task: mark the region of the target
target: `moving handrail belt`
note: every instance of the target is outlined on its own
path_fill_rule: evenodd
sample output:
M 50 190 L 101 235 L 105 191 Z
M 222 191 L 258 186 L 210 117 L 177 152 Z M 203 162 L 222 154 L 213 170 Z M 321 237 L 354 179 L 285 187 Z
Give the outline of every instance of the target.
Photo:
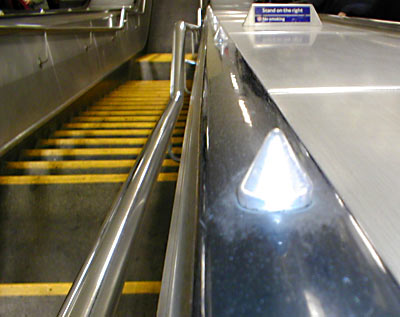
M 157 178 L 176 122 L 183 105 L 184 97 L 184 55 L 186 31 L 199 32 L 200 27 L 182 22 L 177 22 L 175 26 L 173 50 L 173 59 L 171 71 L 171 96 L 168 106 L 158 122 L 137 160 L 105 220 L 96 243 L 88 256 L 59 312 L 59 316 L 108 316 L 114 312 L 123 286 L 128 257 L 132 250 L 132 244 L 137 234 L 144 211 L 145 206 L 153 185 Z

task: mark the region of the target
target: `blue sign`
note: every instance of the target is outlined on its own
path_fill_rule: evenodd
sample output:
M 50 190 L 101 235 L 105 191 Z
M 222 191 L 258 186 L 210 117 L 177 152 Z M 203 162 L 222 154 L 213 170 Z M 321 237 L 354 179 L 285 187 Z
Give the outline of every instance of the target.
M 280 6 L 275 7 L 271 6 L 266 7 L 257 6 L 255 9 L 255 23 L 264 23 L 268 22 L 285 23 L 304 23 L 311 22 L 311 16 L 310 7 L 300 6 L 290 6 L 286 7 Z

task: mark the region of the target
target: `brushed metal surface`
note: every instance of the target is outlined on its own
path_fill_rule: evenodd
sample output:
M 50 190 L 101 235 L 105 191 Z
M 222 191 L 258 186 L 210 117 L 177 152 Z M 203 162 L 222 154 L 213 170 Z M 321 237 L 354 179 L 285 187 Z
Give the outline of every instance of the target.
M 400 281 L 400 234 L 398 229 L 400 225 L 399 196 L 397 192 L 400 184 L 400 150 L 396 144 L 400 137 L 400 112 L 399 108 L 400 96 L 400 38 L 394 33 L 347 25 L 341 25 L 325 22 L 320 30 L 292 30 L 253 32 L 243 29 L 241 20 L 236 17 L 228 18 L 226 12 L 221 15 L 220 22 L 227 34 L 235 43 L 246 61 L 267 90 L 319 166 L 342 197 L 345 203 L 364 229 L 376 249 L 397 280 Z
M 273 98 L 314 158 L 366 232 L 384 261 L 399 281 L 400 275 L 400 233 L 398 229 L 400 225 L 400 196 L 398 192 L 400 185 L 400 147 L 396 144 L 400 137 L 400 91 L 335 94 L 329 96 L 318 94 L 296 95 L 280 95 Z

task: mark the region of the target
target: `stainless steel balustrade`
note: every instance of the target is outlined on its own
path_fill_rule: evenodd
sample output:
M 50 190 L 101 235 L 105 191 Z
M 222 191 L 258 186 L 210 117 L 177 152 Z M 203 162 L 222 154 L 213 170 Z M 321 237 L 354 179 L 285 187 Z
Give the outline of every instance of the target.
M 51 26 L 39 24 L 16 24 L 12 25 L 8 24 L 0 24 L 0 31 L 27 31 L 54 32 L 106 32 L 123 30 L 126 24 L 128 11 L 138 15 L 141 15 L 145 13 L 146 5 L 146 0 L 140 0 L 136 6 L 132 7 L 121 7 L 120 12 L 119 24 L 116 26 L 73 26 Z M 100 13 L 98 12 L 110 13 L 108 17 L 112 17 L 114 13 L 112 10 L 108 11 L 103 11 L 92 10 L 83 12 L 87 13 Z M 76 14 L 78 12 L 73 10 L 72 14 Z M 41 15 L 36 15 L 34 16 L 38 17 Z M 53 16 L 57 13 L 54 13 Z
M 185 36 L 187 31 L 199 32 L 199 27 L 182 22 L 177 22 L 175 26 L 173 52 L 173 59 L 171 71 L 171 95 L 169 104 L 160 119 L 137 160 L 104 222 L 98 239 L 80 271 L 65 301 L 62 306 L 58 316 L 109 316 L 115 311 L 123 286 L 128 258 L 132 251 L 132 243 L 136 237 L 143 214 L 147 199 L 156 180 L 177 119 L 183 104 L 184 90 L 184 60 Z
M 185 130 L 183 149 L 181 159 L 181 166 L 179 172 L 176 189 L 167 249 L 163 273 L 161 290 L 158 304 L 157 317 L 168 317 L 191 316 L 192 307 L 194 272 L 195 252 L 199 198 L 199 187 L 200 179 L 199 170 L 200 158 L 200 130 L 203 83 L 204 79 L 206 30 L 203 30 L 198 52 L 197 65 L 194 77 L 193 85 L 187 122 Z

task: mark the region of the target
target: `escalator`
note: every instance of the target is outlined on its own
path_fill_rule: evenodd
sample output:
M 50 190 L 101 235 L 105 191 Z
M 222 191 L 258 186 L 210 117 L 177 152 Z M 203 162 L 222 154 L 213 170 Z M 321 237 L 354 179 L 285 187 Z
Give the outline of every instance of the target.
M 52 316 L 56 315 L 78 272 L 95 241 L 105 216 L 125 179 L 169 101 L 169 80 L 129 80 L 98 100 L 77 111 L 45 137 L 37 138 L 35 147 L 20 149 L 16 159 L 2 162 L 2 173 L 0 177 L 0 252 L 2 256 L 0 267 L 0 316 Z M 171 154 L 164 159 L 161 171 L 146 208 L 138 239 L 134 243 L 134 251 L 129 262 L 127 278 L 117 312 L 117 316 L 154 316 L 156 311 L 176 181 L 187 113 L 189 96 L 185 95 L 184 105 L 173 132 Z M 164 54 L 160 57 L 141 58 L 148 63 L 169 62 L 170 58 Z

